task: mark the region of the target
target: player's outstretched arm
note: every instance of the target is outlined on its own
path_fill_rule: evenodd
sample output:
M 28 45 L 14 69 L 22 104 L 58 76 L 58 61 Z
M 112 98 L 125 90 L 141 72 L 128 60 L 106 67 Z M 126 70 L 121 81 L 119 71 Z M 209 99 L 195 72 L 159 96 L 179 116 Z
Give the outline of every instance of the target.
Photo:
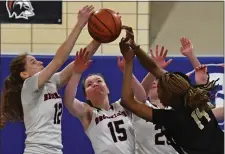
M 55 55 L 53 59 L 40 73 L 38 79 L 38 87 L 42 87 L 45 83 L 45 82 L 49 80 L 52 76 L 64 63 L 68 58 L 77 39 L 81 32 L 83 28 L 86 24 L 89 18 L 89 17 L 93 11 L 93 7 L 91 6 L 85 6 L 79 11 L 78 16 L 78 20 L 75 26 L 65 42 L 60 46 Z
M 141 84 L 135 76 L 136 75 L 132 74 L 132 90 L 134 91 L 134 95 L 138 101 L 145 103 L 147 98 L 147 96 L 145 92 L 145 90 Z M 118 55 L 117 60 L 117 64 L 120 70 L 120 71 L 124 73 L 125 61 L 125 59 L 124 58 L 120 58 Z
M 134 52 L 130 49 L 128 44 L 126 44 L 126 42 L 124 38 L 123 38 L 120 43 L 120 49 L 125 59 L 125 67 L 123 81 L 122 95 L 121 100 L 121 104 L 122 106 L 138 116 L 150 121 L 152 120 L 152 109 L 150 108 L 146 105 L 138 101 L 134 98 L 134 94 L 131 85 L 132 87 L 132 78 L 133 64 Z
M 164 46 L 161 47 L 160 51 L 159 53 L 158 45 L 156 45 L 155 50 L 155 54 L 154 54 L 152 49 L 150 49 L 150 54 L 151 56 L 160 67 L 164 69 L 172 62 L 172 59 L 169 59 L 167 62 L 166 60 L 166 56 L 168 52 L 168 49 L 164 50 Z M 149 94 L 150 89 L 152 86 L 153 82 L 155 79 L 155 77 L 150 73 L 148 73 L 144 78 L 141 83 L 145 90 L 146 94 Z
M 60 79 L 60 87 L 61 87 L 68 83 L 69 80 L 73 72 L 73 63 L 75 62 L 72 62 L 64 68 L 60 73 L 59 71 Z M 94 40 L 92 40 L 86 47 L 87 51 L 89 52 L 88 56 L 89 60 L 95 53 L 98 49 L 100 47 L 101 43 Z
M 201 85 L 206 84 L 209 80 L 208 70 L 206 65 L 199 65 L 199 66 L 195 68 L 195 79 L 196 85 Z
M 71 114 L 81 120 L 86 116 L 90 108 L 86 103 L 82 102 L 75 98 L 77 92 L 77 88 L 82 74 L 90 65 L 91 64 L 91 60 L 89 60 L 88 55 L 88 51 L 87 53 L 86 49 L 80 49 L 80 51 L 76 53 L 76 58 L 74 62 L 73 75 L 71 76 L 69 81 L 66 87 L 64 97 L 64 103 L 68 109 Z
M 165 73 L 167 72 L 159 66 L 144 50 L 137 46 L 133 46 L 133 51 L 134 49 L 135 54 L 144 68 L 151 73 L 157 78 L 159 78 Z
M 180 50 L 181 54 L 187 57 L 190 61 L 194 69 L 195 68 L 197 67 L 202 64 L 200 62 L 194 53 L 193 50 L 193 45 L 190 39 L 186 38 L 187 37 L 183 37 L 180 39 L 181 45 L 181 46 Z
M 140 62 L 146 70 L 152 73 L 156 78 L 159 78 L 165 73 L 167 72 L 159 66 L 149 55 L 134 42 L 134 36 L 132 28 L 127 26 L 123 26 L 122 28 L 126 30 L 126 38 L 130 39 L 129 40 L 128 43 L 135 53 L 135 54 L 139 60 Z

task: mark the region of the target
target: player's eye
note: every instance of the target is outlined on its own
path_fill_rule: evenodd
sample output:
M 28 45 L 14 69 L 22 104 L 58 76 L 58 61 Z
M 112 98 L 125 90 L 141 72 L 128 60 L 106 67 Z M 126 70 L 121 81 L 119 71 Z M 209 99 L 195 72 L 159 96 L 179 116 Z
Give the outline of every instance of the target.
M 102 80 L 98 80 L 98 82 L 102 82 Z

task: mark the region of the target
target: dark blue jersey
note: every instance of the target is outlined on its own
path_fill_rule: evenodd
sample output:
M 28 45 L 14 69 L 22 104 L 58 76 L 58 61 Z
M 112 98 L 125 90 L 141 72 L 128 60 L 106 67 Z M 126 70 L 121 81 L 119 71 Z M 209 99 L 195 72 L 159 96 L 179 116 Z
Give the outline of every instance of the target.
M 186 151 L 182 153 L 195 154 L 224 154 L 224 134 L 222 130 L 221 130 L 215 117 L 211 110 L 206 112 L 207 111 L 201 111 L 198 109 L 194 110 L 194 111 L 187 107 L 180 107 L 178 111 L 173 109 L 169 110 L 159 109 L 153 109 L 153 123 L 160 126 L 165 128 L 165 135 L 169 140 L 173 142 L 172 146 L 179 152 Z

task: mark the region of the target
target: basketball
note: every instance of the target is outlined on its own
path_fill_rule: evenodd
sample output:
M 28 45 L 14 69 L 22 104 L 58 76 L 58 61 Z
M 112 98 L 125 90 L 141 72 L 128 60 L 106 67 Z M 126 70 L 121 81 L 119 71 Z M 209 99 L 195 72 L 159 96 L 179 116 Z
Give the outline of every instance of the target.
M 108 43 L 112 42 L 117 39 L 121 32 L 122 23 L 121 20 L 120 16 L 114 11 L 109 9 L 101 9 L 97 11 L 92 15 L 91 15 L 88 21 L 88 31 L 90 35 L 93 39 L 102 43 Z

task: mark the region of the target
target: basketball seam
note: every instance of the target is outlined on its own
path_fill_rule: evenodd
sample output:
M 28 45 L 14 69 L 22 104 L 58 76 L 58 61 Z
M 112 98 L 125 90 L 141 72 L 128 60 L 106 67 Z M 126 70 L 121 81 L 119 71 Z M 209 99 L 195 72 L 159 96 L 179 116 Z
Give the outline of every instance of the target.
M 102 41 L 101 37 L 102 39 L 102 37 L 106 38 L 109 36 L 101 35 L 102 34 L 95 35 L 95 33 L 94 33 L 90 30 L 88 28 L 89 33 L 95 40 L 100 42 L 103 43 L 108 43 L 108 41 Z M 91 25 L 92 24 L 92 20 L 90 20 L 88 24 Z M 105 39 L 104 38 L 104 40 L 105 40 Z
M 113 16 L 112 15 L 108 10 L 104 10 L 112 17 L 112 21 L 113 20 L 116 32 L 117 35 L 117 30 L 116 23 Z
M 102 23 L 103 26 L 107 29 L 108 29 L 108 30 L 111 34 L 113 37 L 113 34 L 111 30 L 102 22 L 99 18 L 94 15 L 94 16 L 98 21 Z
M 89 25 L 93 25 L 93 24 L 92 20 L 89 20 L 88 23 Z M 110 37 L 108 35 L 98 34 L 99 35 L 105 37 Z M 89 32 L 89 29 L 88 30 Z
M 104 38 L 108 36 L 101 35 L 97 34 L 99 35 L 95 35 L 92 31 L 89 31 L 89 34 L 95 38 L 95 40 L 103 43 L 108 43 L 106 41 L 102 41 L 101 37 L 105 37 Z

